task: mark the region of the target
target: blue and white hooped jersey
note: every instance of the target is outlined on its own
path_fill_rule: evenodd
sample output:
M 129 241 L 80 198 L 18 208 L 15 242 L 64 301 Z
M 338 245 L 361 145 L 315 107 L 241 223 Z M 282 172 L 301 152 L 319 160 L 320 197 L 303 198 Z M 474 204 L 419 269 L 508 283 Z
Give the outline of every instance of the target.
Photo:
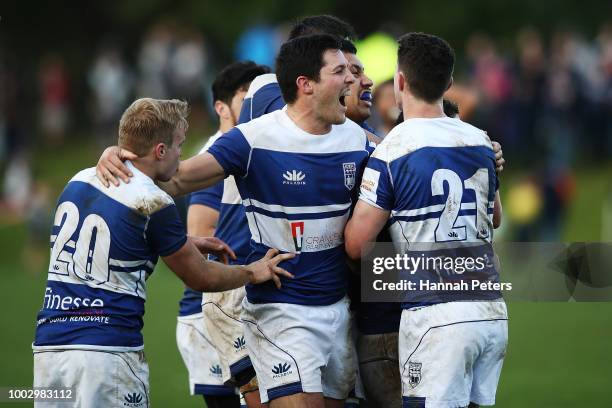
M 445 247 L 476 243 L 488 244 L 492 242 L 493 234 L 492 222 L 495 194 L 498 187 L 494 155 L 490 141 L 485 132 L 458 119 L 450 118 L 440 118 L 430 119 L 420 118 L 407 120 L 393 129 L 374 151 L 364 172 L 360 190 L 360 199 L 374 206 L 391 211 L 391 224 L 390 231 L 393 242 L 400 248 L 402 244 L 433 243 L 432 249 L 440 243 Z
M 283 279 L 280 291 L 270 282 L 259 285 L 247 285 L 247 297 L 253 303 L 279 302 L 312 305 L 327 305 L 336 302 L 346 294 L 347 282 L 347 270 L 344 247 L 343 230 L 349 216 L 356 189 L 355 184 L 367 160 L 370 148 L 365 132 L 356 124 L 347 120 L 343 125 L 334 125 L 329 133 L 322 135 L 312 135 L 298 128 L 283 109 L 237 126 L 217 140 L 209 150 L 228 175 L 234 176 L 245 210 L 251 237 L 251 253 L 246 262 L 261 258 L 269 248 L 277 248 L 284 252 L 293 252 L 299 254 L 293 259 L 280 265 L 295 275 L 295 279 Z
M 285 102 L 282 96 L 278 82 L 275 74 L 270 73 L 261 75 L 255 78 L 251 83 L 245 96 L 239 117 L 238 123 L 240 124 L 248 122 L 265 114 L 281 109 L 285 106 Z
M 285 105 L 275 74 L 265 74 L 252 81 L 246 96 L 241 113 L 239 123 L 247 122 L 262 115 L 282 108 Z M 353 304 L 357 309 L 357 320 L 360 330 L 367 334 L 375 334 L 393 332 L 398 330 L 401 313 L 400 303 L 381 303 L 371 302 L 357 305 Z M 351 295 L 352 303 L 359 299 L 360 289 L 358 279 L 350 275 Z M 364 129 L 376 133 L 365 121 L 358 124 Z M 247 225 L 236 220 L 237 225 Z M 220 226 L 224 224 L 220 217 Z M 369 150 L 373 150 L 373 145 Z
M 159 256 L 168 256 L 180 249 L 186 241 L 185 229 L 172 198 L 155 185 L 151 179 L 127 162 L 134 175 L 129 184 L 105 188 L 96 177 L 95 168 L 84 169 L 69 182 L 59 198 L 51 235 L 51 257 L 42 308 L 38 315 L 33 350 L 72 348 L 123 351 L 139 350 L 143 348 L 142 328 L 146 293 L 146 280 L 152 273 Z
M 360 199 L 376 207 L 391 211 L 391 234 L 394 242 L 415 242 L 424 243 L 460 241 L 465 242 L 491 242 L 493 233 L 492 218 L 494 201 L 498 183 L 495 167 L 495 160 L 490 141 L 484 131 L 452 117 L 431 119 L 410 119 L 395 127 L 374 151 L 364 172 L 360 190 Z

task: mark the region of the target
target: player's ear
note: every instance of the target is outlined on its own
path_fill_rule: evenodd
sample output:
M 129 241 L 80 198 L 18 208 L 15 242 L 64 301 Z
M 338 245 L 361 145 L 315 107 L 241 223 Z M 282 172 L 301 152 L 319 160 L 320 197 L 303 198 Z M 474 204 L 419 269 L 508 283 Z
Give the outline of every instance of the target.
M 219 100 L 216 100 L 214 104 L 214 108 L 217 114 L 220 118 L 227 119 L 229 118 L 231 114 L 229 106 L 225 103 Z
M 298 76 L 296 80 L 296 85 L 298 89 L 299 90 L 300 90 L 305 94 L 309 95 L 313 93 L 312 81 L 307 77 L 305 76 Z
M 400 93 L 403 92 L 406 85 L 406 81 L 403 73 L 399 70 L 397 70 L 395 76 L 394 80 L 395 82 L 395 86 L 396 88 Z
M 451 76 L 449 83 L 446 90 L 448 90 L 452 87 L 453 83 L 453 76 Z
M 156 159 L 161 160 L 164 158 L 167 151 L 167 147 L 165 143 L 159 143 L 154 147 L 155 155 Z

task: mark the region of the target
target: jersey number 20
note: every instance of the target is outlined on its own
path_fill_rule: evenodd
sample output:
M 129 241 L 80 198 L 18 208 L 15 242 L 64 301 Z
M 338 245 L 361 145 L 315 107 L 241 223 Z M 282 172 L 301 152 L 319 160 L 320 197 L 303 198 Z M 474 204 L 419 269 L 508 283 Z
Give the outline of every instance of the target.
M 96 214 L 89 214 L 83 221 L 75 240 L 71 239 L 77 230 L 80 219 L 79 210 L 73 202 L 65 201 L 58 206 L 55 216 L 54 225 L 60 228 L 52 248 L 49 272 L 64 275 L 72 273 L 83 280 L 101 283 L 108 281 L 109 275 L 109 270 L 108 266 L 110 245 L 110 230 L 103 218 Z M 66 246 L 75 248 L 73 255 L 66 250 Z

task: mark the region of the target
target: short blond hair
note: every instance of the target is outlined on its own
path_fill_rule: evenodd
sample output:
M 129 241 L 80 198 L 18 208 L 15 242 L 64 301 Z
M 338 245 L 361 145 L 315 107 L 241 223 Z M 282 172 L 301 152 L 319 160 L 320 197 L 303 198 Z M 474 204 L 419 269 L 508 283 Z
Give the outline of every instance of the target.
M 164 143 L 171 147 L 173 141 L 174 133 L 177 128 L 187 130 L 188 126 L 187 117 L 189 113 L 188 103 L 177 99 L 167 100 L 161 100 L 149 98 L 142 98 L 133 102 L 125 111 L 120 120 L 118 145 L 131 151 L 140 156 L 146 156 L 152 147 L 159 143 Z

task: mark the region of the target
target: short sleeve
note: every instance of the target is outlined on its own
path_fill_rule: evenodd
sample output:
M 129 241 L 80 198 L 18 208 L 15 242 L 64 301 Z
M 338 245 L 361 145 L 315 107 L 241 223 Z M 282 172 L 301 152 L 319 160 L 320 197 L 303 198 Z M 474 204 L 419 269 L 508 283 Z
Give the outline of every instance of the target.
M 152 251 L 157 254 L 164 257 L 171 255 L 180 249 L 185 243 L 187 239 L 185 227 L 179 216 L 178 210 L 176 205 L 172 204 L 152 214 L 149 219 L 145 233 L 146 239 Z
M 360 189 L 360 195 L 359 199 L 379 208 L 386 210 L 392 210 L 394 205 L 394 200 L 393 187 L 386 162 L 371 156 L 364 171 Z
M 201 190 L 195 192 L 190 195 L 188 203 L 189 206 L 196 204 L 203 205 L 213 209 L 220 212 L 220 206 L 223 193 L 223 188 L 224 182 L 222 181 L 208 188 Z
M 248 164 L 251 151 L 251 147 L 246 138 L 238 128 L 233 128 L 218 139 L 208 150 L 222 167 L 224 170 L 226 177 L 230 175 L 241 177 L 247 173 Z

